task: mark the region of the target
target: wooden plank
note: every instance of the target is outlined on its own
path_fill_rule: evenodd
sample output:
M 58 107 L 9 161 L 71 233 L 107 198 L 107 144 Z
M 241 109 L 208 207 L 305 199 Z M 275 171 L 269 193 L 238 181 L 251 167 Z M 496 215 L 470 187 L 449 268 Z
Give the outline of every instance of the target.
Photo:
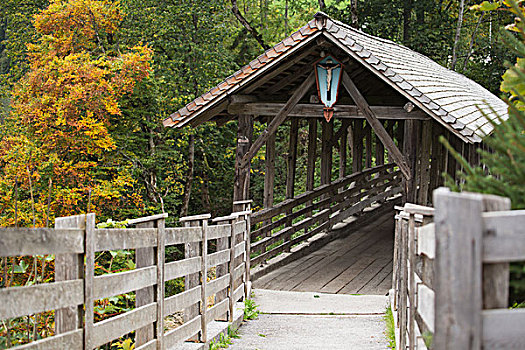
M 273 117 L 283 108 L 284 103 L 268 102 L 264 102 L 232 103 L 228 108 L 229 113 L 234 114 L 246 114 Z M 420 110 L 416 110 L 409 112 L 398 106 L 370 106 L 371 110 L 375 113 L 378 119 L 399 120 L 430 120 L 431 118 L 424 112 Z M 318 118 L 323 115 L 323 105 L 319 104 L 297 104 L 291 111 L 289 116 L 296 118 Z M 353 105 L 336 104 L 334 107 L 334 113 L 337 119 L 365 119 L 364 115 L 357 106 Z
M 165 299 L 164 304 L 164 316 L 167 316 L 183 310 L 184 309 L 199 302 L 201 299 L 201 290 L 199 286 L 193 288 L 172 296 Z
M 399 290 L 400 290 L 398 303 L 400 336 L 399 349 L 406 350 L 407 341 L 406 337 L 407 331 L 407 308 L 408 286 L 408 268 L 407 264 L 408 258 L 408 220 L 402 220 L 402 227 L 400 245 L 401 249 L 400 253 L 400 264 L 399 271 L 400 269 Z
M 502 236 L 509 235 L 523 235 L 523 229 L 525 226 L 525 210 L 511 210 L 509 211 L 501 211 L 487 212 L 482 214 L 485 231 L 492 235 Z
M 154 339 L 150 341 L 149 342 L 138 347 L 134 348 L 134 350 L 157 350 L 157 341 L 158 340 Z
M 296 165 L 297 157 L 297 146 L 299 126 L 299 119 L 292 119 L 290 123 L 290 131 L 288 148 L 287 163 L 286 188 L 286 199 L 294 198 L 295 190 Z
M 483 286 L 483 309 L 489 309 L 504 308 L 508 307 L 509 293 L 509 282 L 510 280 L 509 263 L 500 263 L 498 264 L 483 264 L 483 278 L 482 282 Z M 485 212 L 510 210 L 511 206 L 510 199 L 493 195 L 483 195 L 483 211 Z M 483 233 L 484 238 L 490 237 L 491 233 L 485 230 Z M 484 222 L 480 223 L 483 227 Z
M 333 122 L 327 122 L 323 119 L 321 122 L 322 127 L 322 131 L 321 160 L 321 185 L 327 184 L 331 184 L 332 160 L 332 142 L 331 142 L 333 135 Z
M 155 299 L 157 306 L 156 311 L 155 334 L 157 341 L 157 349 L 165 349 L 164 332 L 164 317 L 165 285 L 165 243 L 166 239 L 165 224 L 165 218 L 159 218 L 156 222 L 157 231 L 156 264 L 156 288 Z
M 149 216 L 132 219 L 127 221 L 128 226 L 129 225 L 134 225 L 147 222 L 155 222 L 159 220 L 164 219 L 168 217 L 168 213 L 160 213 L 162 214 L 157 214 Z
M 416 173 L 418 149 L 417 149 L 419 141 L 418 134 L 418 125 L 416 121 L 412 120 L 407 120 L 404 124 L 404 133 L 403 152 L 407 160 L 409 169 L 411 173 L 410 178 L 415 180 L 409 181 L 407 179 L 406 188 L 406 202 L 416 203 L 417 185 Z
M 93 333 L 91 340 L 91 346 L 98 347 L 133 331 L 148 325 L 156 321 L 156 304 L 149 304 L 125 313 L 102 321 L 94 324 Z
M 111 296 L 123 294 L 150 286 L 156 284 L 156 266 L 148 266 L 150 267 L 141 268 L 134 270 L 111 274 L 106 274 L 101 276 L 97 276 L 94 278 L 93 291 L 93 296 L 94 300 L 110 297 Z
M 214 266 L 222 264 L 228 262 L 230 259 L 230 253 L 228 248 L 227 250 L 223 250 L 215 253 L 210 254 L 208 257 L 208 265 L 207 267 L 208 269 Z
M 306 93 L 313 85 L 315 81 L 315 75 L 313 71 L 300 86 L 296 90 L 290 98 L 268 126 L 250 148 L 248 152 L 244 155 L 240 163 L 240 168 L 244 169 L 259 150 L 266 142 L 270 135 L 274 134 L 280 124 L 288 117 L 289 113 Z
M 136 268 L 155 266 L 155 251 L 154 247 L 147 247 L 145 248 L 137 248 L 135 252 Z M 138 290 L 136 292 L 135 304 L 137 308 L 154 302 L 154 294 L 155 292 L 153 286 L 149 286 Z M 154 328 L 152 323 L 136 330 L 136 345 L 139 346 L 148 342 L 154 338 Z M 144 221 L 137 224 L 136 227 L 140 229 L 145 229 L 147 228 L 155 230 L 155 236 L 157 239 L 157 233 L 155 227 L 155 222 L 151 221 Z
M 201 282 L 200 280 L 201 288 L 201 303 L 200 307 L 201 319 L 201 326 L 200 341 L 205 343 L 207 340 L 207 283 L 207 269 L 208 261 L 207 263 L 208 253 L 208 244 L 207 231 L 208 223 L 207 219 L 201 222 L 202 231 L 203 239 L 201 243 Z
M 231 234 L 229 225 L 228 224 L 225 224 L 221 225 L 212 225 L 208 226 L 208 239 L 211 240 L 217 239 L 226 238 Z M 199 235 L 200 237 L 200 232 Z
M 418 298 L 417 305 L 417 312 L 428 327 L 431 332 L 433 332 L 435 328 L 434 322 L 435 318 L 434 307 L 435 299 L 435 295 L 433 290 L 426 286 L 422 284 L 418 284 L 417 289 L 418 287 L 417 298 Z
M 483 328 L 482 332 L 484 349 L 518 350 L 524 348 L 525 340 L 525 334 L 523 331 L 523 326 L 525 323 L 525 309 L 515 309 L 513 310 L 499 309 L 493 310 L 485 310 L 482 312 L 483 322 Z
M 173 245 L 189 243 L 198 242 L 202 240 L 202 230 L 198 227 L 191 227 L 187 226 L 182 228 L 166 228 L 166 245 Z
M 234 251 L 234 256 L 235 258 L 245 253 L 246 249 L 246 242 L 243 240 L 242 242 L 236 245 L 235 244 Z
M 190 243 L 185 243 L 185 259 L 191 259 L 196 262 L 194 267 L 200 269 L 201 258 L 200 260 L 201 252 L 201 246 L 200 242 L 192 242 Z M 185 290 L 189 290 L 200 285 L 199 270 L 193 270 L 187 271 L 184 278 L 185 284 Z M 199 306 L 193 305 L 184 310 L 184 321 L 187 322 L 195 318 L 199 313 Z M 187 221 L 183 222 L 184 227 L 197 227 L 200 231 L 201 240 L 204 236 L 203 230 L 200 226 L 200 219 L 193 221 Z M 169 275 L 175 265 L 171 265 L 174 263 L 169 263 L 165 265 L 165 269 L 166 281 L 175 275 Z M 167 337 L 166 340 L 168 342 Z
M 54 350 L 58 349 L 79 350 L 85 349 L 83 346 L 83 329 L 76 329 L 78 330 L 71 331 L 50 337 L 38 340 L 27 344 L 21 345 L 11 348 L 13 350 Z
M 130 249 L 154 247 L 157 243 L 156 238 L 157 232 L 155 228 L 126 228 L 124 229 L 116 228 L 110 229 L 95 229 L 95 247 L 96 251 L 101 251 L 125 249 Z
M 5 288 L 0 289 L 0 299 L 3 305 L 0 309 L 0 318 L 1 320 L 39 313 L 45 311 L 64 308 L 71 306 L 75 307 L 82 304 L 84 299 L 83 284 L 83 280 L 68 280 L 52 283 L 48 283 L 29 286 Z
M 274 194 L 275 167 L 275 146 L 276 136 L 274 132 L 268 139 L 266 143 L 265 166 L 264 188 L 263 199 L 263 208 L 269 208 L 273 206 Z
M 14 256 L 37 255 L 62 254 L 68 253 L 79 254 L 84 252 L 84 231 L 79 229 L 64 229 L 42 228 L 0 228 L 0 257 Z
M 483 242 L 483 263 L 495 264 L 521 261 L 525 260 L 525 235 L 521 234 L 522 235 L 514 235 L 491 237 L 486 237 Z M 519 229 L 523 230 L 523 226 Z
M 432 142 L 431 149 L 430 178 L 429 191 L 431 192 L 438 187 L 442 172 L 445 170 L 441 168 L 442 163 L 443 145 L 440 143 L 439 138 L 442 132 L 442 128 L 437 124 L 432 125 Z M 430 195 L 428 199 L 431 201 L 433 197 Z
M 84 257 L 79 254 L 55 254 L 55 282 L 71 280 L 83 279 L 84 275 Z M 70 306 L 70 307 L 59 309 L 55 311 L 55 334 L 59 334 L 71 331 L 77 328 L 82 328 L 84 315 L 82 306 Z M 85 230 L 86 218 L 86 214 L 55 218 L 55 229 L 78 229 Z
M 175 329 L 165 333 L 164 339 L 166 344 L 171 344 L 175 345 L 194 337 L 200 330 L 201 320 L 201 316 L 198 316 L 186 322 L 182 325 Z
M 353 140 L 352 149 L 352 169 L 353 173 L 357 173 L 361 171 L 363 167 L 363 139 L 364 135 L 363 130 L 363 122 L 360 120 L 353 121 L 352 136 L 352 142 Z
M 229 274 L 228 274 L 215 279 L 210 281 L 207 285 L 206 293 L 206 298 L 207 298 L 228 287 L 230 278 Z
M 245 200 L 249 198 L 250 174 L 250 161 L 246 162 L 246 164 L 242 164 L 244 158 L 247 154 L 252 146 L 253 132 L 253 116 L 244 114 L 238 115 L 237 142 L 235 157 L 235 165 L 234 186 L 233 201 Z M 233 208 L 235 211 L 235 204 Z
M 370 108 L 370 107 L 346 71 L 343 71 L 342 81 L 345 88 L 361 111 L 365 114 L 365 118 L 371 127 L 392 156 L 407 180 L 411 179 L 410 169 L 407 164 L 402 154 L 377 118 L 374 112 Z
M 380 165 L 384 164 L 385 152 L 384 146 L 376 134 L 375 139 L 375 163 L 376 165 Z M 385 129 L 390 136 L 392 134 L 391 133 L 387 128 L 385 125 Z M 383 125 L 388 122 L 389 124 L 388 120 L 387 122 L 383 122 Z
M 91 342 L 94 324 L 94 317 L 95 285 L 94 281 L 95 271 L 95 247 L 96 243 L 95 230 L 95 214 L 87 214 L 86 217 L 85 248 L 85 263 L 84 286 L 84 308 L 85 306 L 84 315 L 85 318 L 84 323 L 84 346 L 88 349 L 92 349 Z
M 433 259 L 435 258 L 435 248 L 436 242 L 435 229 L 435 225 L 436 224 L 433 223 L 417 228 L 418 232 L 417 250 L 417 254 L 425 254 L 428 258 Z
M 224 314 L 228 312 L 228 307 L 229 301 L 226 299 L 216 304 L 212 307 L 207 310 L 207 317 L 211 322 L 211 320 L 215 320 L 219 318 Z
M 419 180 L 420 187 L 418 193 L 418 203 L 422 205 L 427 205 L 429 197 L 430 171 L 430 158 L 432 135 L 432 121 L 424 121 L 422 124 L 421 151 L 420 152 L 421 159 L 420 162 L 420 182 Z
M 417 238 L 415 228 L 415 214 L 410 214 L 408 224 L 408 242 L 409 276 L 409 291 L 408 295 L 409 299 L 409 316 L 408 320 L 409 324 L 408 326 L 409 338 L 408 344 L 410 350 L 414 350 L 416 341 L 415 333 L 416 303 L 416 277 L 415 279 L 416 263 L 415 259 L 416 253 L 416 248 Z
M 424 206 L 411 203 L 406 203 L 403 209 L 404 212 L 410 214 L 416 214 L 416 220 L 417 218 L 417 214 L 423 215 L 426 216 L 433 216 L 435 211 L 435 209 L 431 207 Z
M 348 144 L 347 146 L 348 134 L 348 130 L 350 122 L 343 119 L 341 127 L 342 132 L 341 132 L 339 148 L 339 178 L 344 178 L 346 174 L 347 160 L 347 152 Z
M 415 272 L 417 276 L 424 284 L 430 288 L 434 288 L 434 278 L 435 274 L 434 269 L 434 260 L 429 258 L 424 255 L 418 255 L 415 259 L 416 263 Z
M 441 188 L 434 191 L 436 245 L 435 276 L 435 324 L 434 343 L 436 349 L 455 348 L 481 349 L 481 334 L 482 284 L 481 277 L 482 267 L 481 263 L 482 253 L 482 226 L 481 213 L 483 208 L 482 195 L 466 193 L 459 194 L 451 192 L 447 189 Z
M 312 191 L 315 186 L 315 174 L 317 151 L 317 119 L 312 119 L 308 121 L 308 155 L 307 164 L 306 187 L 306 191 Z
M 229 303 L 228 314 L 228 321 L 232 321 L 233 317 L 234 309 L 233 311 L 234 305 L 234 300 L 233 296 L 235 281 L 234 271 L 235 265 L 235 239 L 234 226 L 232 221 L 231 225 L 232 233 L 229 244 L 230 250 L 229 249 L 230 257 L 228 268 L 229 273 L 228 296 Z
M 186 275 L 190 275 L 200 271 L 200 256 L 196 256 L 198 257 L 189 258 L 181 260 L 168 263 L 165 264 L 165 280 L 168 281 Z
M 365 137 L 365 148 L 366 152 L 365 162 L 366 168 L 371 168 L 372 166 L 372 130 L 369 124 L 367 123 L 366 123 L 364 131 Z

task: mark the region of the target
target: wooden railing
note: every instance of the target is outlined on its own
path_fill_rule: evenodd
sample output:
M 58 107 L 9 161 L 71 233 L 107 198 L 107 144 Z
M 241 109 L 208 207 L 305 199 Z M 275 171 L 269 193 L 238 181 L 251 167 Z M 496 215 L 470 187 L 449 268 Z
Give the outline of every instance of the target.
M 394 296 L 393 309 L 398 312 L 395 318 L 399 330 L 396 344 L 398 349 L 505 349 L 525 349 L 525 334 L 522 329 L 525 322 L 525 309 L 508 309 L 509 262 L 525 261 L 525 211 L 510 211 L 510 201 L 506 198 L 470 193 L 452 193 L 442 187 L 434 192 L 435 209 L 407 204 L 401 210 L 396 217 L 396 243 L 394 269 Z
M 201 342 L 209 340 L 207 329 L 210 321 L 232 321 L 235 303 L 249 293 L 249 277 L 247 268 L 249 252 L 249 210 L 231 216 L 214 219 L 215 225 L 208 225 L 209 215 L 194 216 L 181 219 L 185 227 L 175 228 L 165 228 L 164 222 L 167 214 L 132 220 L 139 228 L 123 228 L 95 229 L 95 214 L 81 215 L 57 219 L 55 229 L 0 228 L 0 257 L 56 254 L 56 267 L 55 282 L 0 289 L 0 321 L 55 310 L 56 335 L 17 347 L 22 349 L 94 349 L 135 331 L 135 349 L 159 349 L 170 348 L 189 339 Z M 109 250 L 135 250 L 138 268 L 123 272 L 95 276 L 95 253 Z M 94 323 L 94 301 L 136 291 L 136 307 L 132 310 Z M 185 291 L 165 298 L 165 283 L 176 278 L 185 278 L 186 286 Z M 165 262 L 165 247 L 185 244 L 185 259 Z M 165 331 L 164 318 L 184 310 L 185 322 L 176 328 Z M 152 261 L 139 263 L 139 255 L 145 256 L 143 249 L 153 248 Z M 215 242 L 218 249 L 209 255 L 208 248 L 209 242 Z M 216 269 L 217 278 L 209 280 L 210 269 Z M 71 265 L 63 266 L 66 261 L 72 262 L 73 272 Z
M 251 260 L 252 265 L 258 264 L 289 250 L 294 246 L 346 219 L 353 215 L 358 215 L 365 209 L 375 203 L 384 201 L 388 198 L 402 192 L 400 171 L 394 169 L 395 164 L 388 164 L 368 169 L 342 178 L 330 184 L 320 186 L 313 190 L 301 194 L 292 199 L 286 200 L 274 206 L 252 214 L 251 219 L 252 228 L 251 241 L 251 251 L 254 256 Z

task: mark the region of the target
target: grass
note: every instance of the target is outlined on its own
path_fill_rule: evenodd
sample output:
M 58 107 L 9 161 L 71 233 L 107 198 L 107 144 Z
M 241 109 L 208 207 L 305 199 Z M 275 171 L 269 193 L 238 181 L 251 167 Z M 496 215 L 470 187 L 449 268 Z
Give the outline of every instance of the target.
M 245 321 L 249 320 L 253 320 L 257 318 L 259 314 L 259 310 L 257 310 L 258 304 L 257 306 L 253 300 L 254 299 L 245 299 L 244 304 L 245 305 L 244 310 L 244 314 L 243 318 Z
M 386 323 L 386 334 L 388 342 L 388 348 L 391 349 L 395 350 L 396 348 L 395 335 L 395 329 L 393 315 L 392 311 L 390 307 L 387 307 L 386 310 L 385 314 L 384 319 Z
M 215 340 L 210 343 L 209 350 L 215 350 L 228 348 L 232 343 L 232 339 L 236 339 L 240 337 L 237 330 L 232 328 L 229 325 L 227 332 L 227 334 L 222 333 L 219 335 L 219 339 Z

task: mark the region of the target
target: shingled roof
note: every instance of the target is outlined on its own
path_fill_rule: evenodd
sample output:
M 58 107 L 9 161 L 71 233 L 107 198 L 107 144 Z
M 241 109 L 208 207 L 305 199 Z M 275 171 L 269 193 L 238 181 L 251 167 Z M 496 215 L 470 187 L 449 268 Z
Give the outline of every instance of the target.
M 508 117 L 506 104 L 500 99 L 478 84 L 459 73 L 447 69 L 423 55 L 396 43 L 366 34 L 343 23 L 333 20 L 323 13 L 318 13 L 312 21 L 264 53 L 214 88 L 176 112 L 164 121 L 165 126 L 182 126 L 189 123 L 203 112 L 215 108 L 221 109 L 221 104 L 227 103 L 228 97 L 260 76 L 291 54 L 317 37 L 322 35 L 349 55 L 406 98 L 465 141 L 472 142 L 480 142 L 482 136 L 491 132 L 493 127 L 487 118 L 495 120 L 498 114 L 504 121 Z

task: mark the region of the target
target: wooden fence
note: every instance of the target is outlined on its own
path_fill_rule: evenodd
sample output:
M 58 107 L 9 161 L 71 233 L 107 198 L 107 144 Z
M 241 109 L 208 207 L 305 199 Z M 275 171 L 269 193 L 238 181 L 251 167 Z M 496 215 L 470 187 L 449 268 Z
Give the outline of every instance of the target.
M 94 349 L 135 331 L 135 349 L 161 349 L 170 348 L 189 339 L 201 342 L 208 341 L 207 326 L 213 320 L 232 321 L 235 303 L 249 294 L 249 203 L 246 210 L 223 218 L 212 219 L 213 225 L 208 225 L 209 215 L 181 218 L 185 227 L 175 228 L 165 228 L 165 214 L 130 221 L 136 228 L 119 228 L 95 229 L 95 214 L 81 215 L 57 219 L 55 229 L 0 228 L 0 257 L 56 254 L 55 282 L 35 285 L 0 289 L 0 321 L 53 310 L 55 310 L 56 335 L 17 347 L 16 349 Z M 135 249 L 137 268 L 124 272 L 95 276 L 95 254 L 102 251 Z M 98 322 L 94 322 L 94 301 L 136 291 L 136 307 L 132 310 Z M 165 298 L 165 282 L 181 277 L 185 278 L 185 291 Z M 165 247 L 184 244 L 185 258 L 181 260 L 165 262 Z M 179 327 L 165 331 L 164 318 L 184 309 L 185 322 Z M 209 242 L 215 242 L 216 251 L 208 254 Z M 216 273 L 216 278 L 208 280 L 212 268 Z
M 393 285 L 393 307 L 398 335 L 396 341 L 397 349 L 525 349 L 525 309 L 508 309 L 509 277 L 509 262 L 525 261 L 525 211 L 511 211 L 508 198 L 470 193 L 453 193 L 442 187 L 433 193 L 435 209 L 409 204 L 401 208 L 396 216 L 396 230 Z
M 333 183 L 320 186 L 311 191 L 304 192 L 294 198 L 283 201 L 274 206 L 252 214 L 251 219 L 252 228 L 251 239 L 251 251 L 255 255 L 251 260 L 252 265 L 258 264 L 274 257 L 283 252 L 290 251 L 291 247 L 304 241 L 315 235 L 352 216 L 360 213 L 372 204 L 384 202 L 388 198 L 402 192 L 400 171 L 394 169 L 394 163 L 375 167 L 341 178 Z

